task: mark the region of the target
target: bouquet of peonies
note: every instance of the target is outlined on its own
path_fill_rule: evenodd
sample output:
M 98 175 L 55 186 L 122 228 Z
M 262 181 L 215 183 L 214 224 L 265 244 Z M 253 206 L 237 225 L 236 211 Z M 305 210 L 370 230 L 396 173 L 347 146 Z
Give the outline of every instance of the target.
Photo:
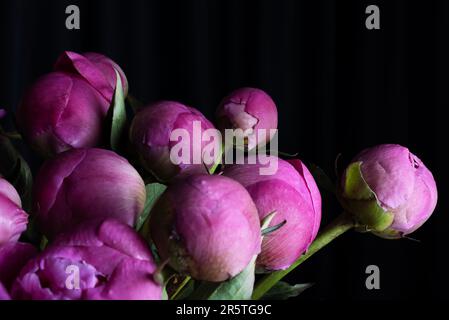
M 419 228 L 431 215 L 437 203 L 437 189 L 433 176 L 420 159 L 404 147 L 397 145 L 380 145 L 363 151 L 354 158 L 334 184 L 314 166 L 309 170 L 302 161 L 291 156 L 286 161 L 277 156 L 277 108 L 272 99 L 260 89 L 240 88 L 224 98 L 217 109 L 215 125 L 196 109 L 174 101 L 161 101 L 145 107 L 128 94 L 128 81 L 123 71 L 115 62 L 101 54 L 65 52 L 59 57 L 52 72 L 40 78 L 28 90 L 22 99 L 15 117 L 20 135 L 0 129 L 0 299 L 66 300 L 117 299 L 135 300 L 187 299 L 281 299 L 298 295 L 306 286 L 286 284 L 281 279 L 333 239 L 350 229 L 371 233 L 386 239 L 402 238 Z M 321 213 L 321 182 L 335 194 L 344 209 L 342 215 L 320 231 Z M 12 140 L 20 138 L 45 160 L 34 177 L 26 161 L 18 152 Z M 0 110 L 0 118 L 4 118 L 7 112 Z

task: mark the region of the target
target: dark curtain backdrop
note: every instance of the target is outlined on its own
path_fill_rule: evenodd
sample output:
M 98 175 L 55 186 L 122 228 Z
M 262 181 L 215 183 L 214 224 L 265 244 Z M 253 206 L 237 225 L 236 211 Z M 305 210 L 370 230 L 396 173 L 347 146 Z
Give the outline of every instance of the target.
M 299 152 L 301 158 L 318 165 L 332 175 L 336 155 L 343 154 L 343 163 L 363 148 L 381 143 L 399 143 L 407 146 L 420 157 L 433 172 L 439 186 L 440 200 L 434 216 L 413 237 L 419 239 L 420 243 L 408 240 L 390 241 L 352 232 L 339 239 L 306 263 L 289 278 L 292 282 L 314 282 L 315 286 L 302 295 L 300 299 L 368 299 L 449 298 L 449 277 L 447 273 L 448 231 L 448 127 L 446 113 L 449 103 L 449 1 L 354 1 L 242 0 L 154 1 L 132 0 L 123 1 L 41 0 L 1 0 L 0 5 L 0 106 L 13 111 L 24 89 L 39 76 L 49 71 L 57 56 L 64 50 L 101 52 L 113 58 L 122 66 L 129 78 L 131 94 L 146 102 L 162 99 L 176 99 L 196 107 L 210 117 L 221 98 L 230 91 L 241 86 L 255 86 L 265 90 L 276 100 L 279 110 L 280 150 L 291 153 Z M 65 7 L 75 3 L 81 8 L 81 31 L 68 31 L 65 27 Z M 381 13 L 381 30 L 370 31 L 365 28 L 365 7 L 370 4 L 379 5 Z M 365 287 L 365 267 L 371 264 L 379 265 L 381 273 L 381 290 L 368 291 Z M 323 225 L 341 211 L 331 196 L 323 192 L 324 201 Z

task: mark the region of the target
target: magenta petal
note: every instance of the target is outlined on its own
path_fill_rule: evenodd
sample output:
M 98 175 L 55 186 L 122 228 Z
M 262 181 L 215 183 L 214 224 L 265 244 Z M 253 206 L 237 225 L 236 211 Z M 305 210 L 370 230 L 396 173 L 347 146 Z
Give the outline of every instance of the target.
M 110 104 L 93 88 L 83 79 L 77 75 L 60 72 L 53 72 L 42 77 L 32 85 L 23 98 L 17 110 L 17 122 L 26 140 L 39 152 L 45 156 L 50 156 L 72 148 L 89 147 L 99 144 L 102 140 L 103 123 Z
M 69 177 L 82 160 L 85 158 L 87 151 L 83 149 L 62 153 L 57 157 L 45 163 L 41 168 L 36 178 L 34 189 L 35 208 L 38 221 L 41 221 L 40 226 L 43 232 L 47 234 L 51 232 L 50 230 L 59 229 L 67 225 L 68 220 L 65 216 L 70 214 L 69 208 L 65 207 L 64 210 L 65 214 L 60 215 L 56 218 L 52 219 L 51 214 L 51 210 L 55 203 L 58 195 L 66 178 Z
M 232 165 L 225 167 L 224 174 L 236 180 L 246 187 L 255 203 L 261 220 L 271 213 L 276 211 L 276 215 L 269 226 L 274 226 L 286 220 L 286 224 L 280 229 L 265 237 L 262 246 L 262 251 L 258 258 L 257 263 L 258 268 L 264 270 L 278 270 L 287 268 L 306 251 L 316 236 L 320 225 L 321 217 L 321 195 L 315 182 L 310 173 L 300 160 L 296 160 L 289 162 L 271 156 L 270 161 L 278 161 L 278 171 L 272 175 L 260 175 L 260 169 L 264 167 L 255 156 L 249 156 L 243 165 Z
M 269 225 L 274 226 L 285 221 L 287 222 L 282 228 L 264 237 L 262 248 L 262 253 L 258 256 L 257 264 L 260 269 L 269 270 L 281 270 L 289 267 L 307 250 L 314 238 L 313 232 L 315 220 L 315 215 L 310 200 L 302 198 L 299 193 L 288 184 L 280 180 L 273 179 L 269 181 L 260 182 L 252 185 L 247 188 L 257 206 L 261 220 L 269 214 L 276 211 L 276 215 Z
M 380 202 L 385 208 L 390 209 L 398 208 L 402 204 L 408 200 L 413 191 L 414 179 L 414 174 L 413 165 L 410 161 L 410 153 L 408 149 L 397 145 L 382 145 L 364 151 L 353 160 L 362 162 L 361 168 L 363 177 L 375 194 Z
M 170 101 L 161 101 L 142 109 L 134 118 L 131 126 L 130 135 L 130 139 L 140 155 L 141 160 L 144 167 L 161 180 L 169 182 L 179 177 L 197 173 L 206 173 L 205 167 L 201 161 L 203 158 L 200 149 L 207 145 L 208 141 L 196 141 L 190 144 L 190 160 L 193 160 L 193 150 L 196 150 L 201 157 L 197 163 L 190 161 L 187 163 L 174 164 L 170 157 L 172 148 L 179 143 L 176 141 L 170 141 L 170 137 L 173 131 L 178 129 L 182 129 L 189 134 L 190 139 L 193 139 L 193 127 L 195 122 L 199 123 L 201 127 L 201 135 L 208 129 L 215 128 L 199 111 L 176 102 Z
M 53 237 L 62 232 L 66 232 L 78 224 L 86 221 L 110 218 L 114 218 L 133 227 L 143 208 L 146 197 L 145 185 L 138 172 L 130 165 L 128 161 L 111 151 L 91 148 L 93 149 L 74 149 L 61 154 L 45 163 L 37 176 L 35 186 L 35 195 L 36 219 L 47 236 Z
M 16 190 L 7 180 L 0 178 L 0 195 L 4 196 L 10 200 L 18 206 L 21 207 L 21 200 L 19 195 Z
M 148 246 L 146 242 L 136 233 L 129 232 L 129 226 L 125 225 L 121 223 L 116 220 L 108 220 L 102 223 L 98 231 L 98 236 L 102 241 L 106 245 L 114 249 L 135 259 L 142 260 L 152 261 L 152 256 L 148 250 Z M 121 234 L 122 236 L 117 239 L 116 234 Z
M 277 112 L 277 108 L 274 102 L 269 95 L 260 89 L 252 88 L 242 88 L 234 91 L 222 100 L 216 112 L 216 116 L 218 124 L 218 128 L 223 131 L 226 129 L 241 129 L 245 131 L 253 128 L 253 132 L 248 131 L 245 136 L 248 138 L 248 148 L 253 149 L 257 145 L 262 146 L 271 138 L 269 129 L 277 129 L 278 116 Z M 266 130 L 265 137 L 257 133 L 258 128 Z M 263 140 L 257 141 L 259 136 Z
M 0 248 L 0 283 L 3 283 L 6 288 L 10 288 L 12 283 L 15 279 L 19 273 L 21 269 L 29 260 L 37 255 L 37 249 L 31 245 L 26 243 L 8 243 Z
M 420 162 L 420 166 L 417 170 L 413 193 L 405 205 L 401 206 L 398 210 L 395 211 L 395 218 L 391 228 L 406 234 L 411 233 L 420 227 L 431 215 L 436 207 L 438 195 L 437 194 L 437 189 L 435 181 L 430 171 L 426 168 L 422 162 Z
M 48 288 L 43 287 L 37 274 L 33 272 L 25 274 L 17 279 L 14 283 L 11 292 L 11 296 L 16 300 L 56 300 L 63 298 L 59 295 L 55 294 Z M 33 264 L 33 269 L 36 269 Z
M 297 159 L 287 161 L 299 172 L 299 173 L 304 180 L 306 186 L 309 192 L 314 210 L 315 214 L 314 225 L 313 230 L 313 234 L 312 238 L 314 239 L 318 233 L 321 221 L 322 203 L 321 194 L 319 190 L 318 186 L 309 170 L 308 169 L 301 160 Z
M 9 242 L 16 242 L 20 236 L 26 229 L 28 221 L 28 214 L 20 207 L 20 199 L 14 188 L 4 179 L 0 178 L 0 247 Z
M 105 285 L 100 289 L 92 289 L 86 291 L 85 299 L 90 300 L 162 300 L 162 293 L 159 286 L 154 280 L 155 265 L 147 261 L 143 261 L 128 259 L 124 258 L 117 266 Z
M 113 97 L 115 86 L 111 86 L 111 85 L 103 72 L 91 61 L 87 58 L 80 54 L 74 52 L 66 51 L 59 57 L 55 65 L 55 70 L 69 72 L 73 73 L 77 73 L 81 76 L 97 90 L 100 92 L 107 101 L 111 102 Z
M 51 151 L 59 152 L 70 147 L 61 137 L 56 137 L 53 130 L 57 125 L 61 114 L 66 107 L 71 94 L 73 85 L 73 81 L 71 77 L 62 73 L 51 73 L 42 77 L 28 90 L 18 108 L 17 113 L 17 122 L 25 138 L 36 148 L 41 148 L 43 153 L 51 153 Z
M 109 83 L 112 88 L 115 88 L 117 79 L 116 78 L 116 74 L 115 70 L 117 70 L 120 75 L 121 80 L 124 91 L 124 95 L 127 96 L 128 92 L 128 82 L 125 74 L 122 69 L 119 65 L 109 58 L 101 54 L 89 52 L 82 54 L 99 68 L 105 76 Z
M 84 81 L 74 78 L 71 94 L 68 100 L 64 111 L 60 114 L 57 122 L 53 128 L 54 133 L 59 137 L 67 144 L 73 148 L 92 147 L 96 146 L 102 139 L 104 123 L 109 107 L 109 103 L 94 90 Z
M 11 300 L 11 298 L 5 287 L 4 287 L 2 283 L 0 283 L 0 301 Z

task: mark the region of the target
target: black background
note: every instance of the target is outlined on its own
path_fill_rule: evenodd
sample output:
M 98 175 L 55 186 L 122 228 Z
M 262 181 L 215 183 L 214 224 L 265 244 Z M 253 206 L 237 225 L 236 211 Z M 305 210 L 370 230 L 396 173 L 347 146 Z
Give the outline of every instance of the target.
M 113 58 L 126 72 L 133 95 L 146 102 L 162 99 L 175 99 L 198 108 L 211 118 L 220 99 L 232 90 L 242 86 L 255 86 L 267 91 L 276 102 L 279 110 L 280 150 L 289 153 L 299 152 L 302 159 L 315 163 L 332 175 L 335 157 L 340 153 L 346 161 L 363 148 L 382 143 L 398 143 L 408 147 L 423 160 L 433 172 L 438 184 L 440 197 L 437 209 L 429 222 L 413 235 L 420 243 L 408 240 L 388 241 L 364 234 L 348 233 L 308 261 L 288 278 L 292 282 L 314 282 L 315 286 L 303 294 L 299 299 L 426 299 L 449 298 L 449 276 L 447 272 L 448 234 L 448 146 L 449 127 L 446 116 L 449 100 L 449 1 L 347 1 L 249 0 L 155 1 L 133 0 L 122 1 L 2 0 L 0 6 L 0 107 L 13 111 L 25 88 L 39 76 L 49 71 L 58 55 L 64 50 L 101 52 Z M 65 7 L 70 4 L 79 5 L 81 12 L 81 31 L 70 31 L 65 28 Z M 368 291 L 365 287 L 365 268 L 371 264 L 379 265 L 381 273 L 381 290 Z M 365 8 L 372 3 L 380 6 L 381 30 L 365 29 Z M 340 212 L 338 204 L 324 191 L 323 225 Z

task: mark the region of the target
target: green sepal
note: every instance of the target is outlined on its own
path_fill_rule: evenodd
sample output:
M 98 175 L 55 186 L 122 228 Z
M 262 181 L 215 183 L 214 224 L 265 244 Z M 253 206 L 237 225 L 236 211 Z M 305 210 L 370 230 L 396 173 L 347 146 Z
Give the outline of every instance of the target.
M 389 228 L 393 222 L 394 216 L 392 213 L 382 208 L 375 194 L 366 182 L 361 171 L 362 162 L 354 162 L 349 165 L 345 172 L 343 188 L 341 191 L 340 199 L 345 210 L 352 214 L 357 223 L 357 231 L 366 231 L 381 232 Z
M 313 283 L 298 284 L 292 285 L 284 281 L 280 281 L 274 285 L 260 300 L 286 300 L 290 298 L 296 297 L 306 290 L 313 286 Z
M 110 145 L 112 150 L 118 152 L 121 148 L 123 144 L 123 141 L 125 138 L 127 119 L 126 113 L 124 92 L 122 84 L 120 75 L 116 69 L 116 86 L 112 103 L 110 110 L 112 118 L 111 120 Z

